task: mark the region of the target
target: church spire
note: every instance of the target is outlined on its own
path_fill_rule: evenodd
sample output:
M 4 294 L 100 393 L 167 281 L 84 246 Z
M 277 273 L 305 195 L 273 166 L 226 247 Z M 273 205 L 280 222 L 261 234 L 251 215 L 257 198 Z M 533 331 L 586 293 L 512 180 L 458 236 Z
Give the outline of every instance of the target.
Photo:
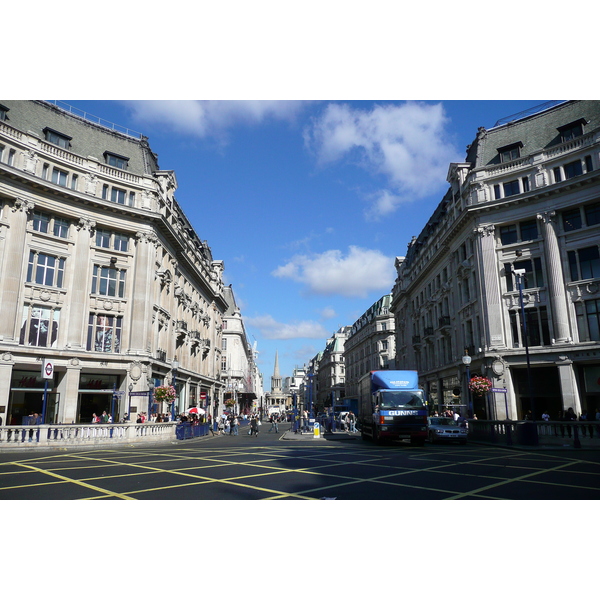
M 281 392 L 282 381 L 280 376 L 279 369 L 278 352 L 276 351 L 274 370 L 273 375 L 271 379 L 271 392 Z

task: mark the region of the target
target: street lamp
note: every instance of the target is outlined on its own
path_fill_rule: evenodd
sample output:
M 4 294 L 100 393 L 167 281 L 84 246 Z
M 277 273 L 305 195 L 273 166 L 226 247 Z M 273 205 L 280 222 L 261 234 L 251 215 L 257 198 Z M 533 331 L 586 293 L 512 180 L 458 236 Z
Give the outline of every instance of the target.
M 526 271 L 525 269 L 513 269 L 519 290 L 519 297 L 521 313 L 521 324 L 523 340 L 525 349 L 527 370 L 528 388 L 531 411 L 532 421 L 535 422 L 535 402 L 532 381 L 531 370 L 528 341 L 527 324 L 524 307 L 523 288 L 523 281 Z M 532 442 L 537 445 L 537 427 L 534 424 L 532 434 Z
M 134 387 L 133 383 L 130 383 L 128 387 L 129 391 L 128 403 L 127 420 L 131 419 L 130 418 L 131 404 L 131 395 Z
M 148 411 L 147 416 L 148 420 L 150 419 L 151 409 L 153 398 L 153 393 L 155 385 L 153 379 L 149 378 L 147 381 L 149 390 L 148 393 Z
M 470 382 L 470 366 L 472 359 L 469 355 L 467 349 L 465 349 L 465 354 L 462 358 L 462 361 L 465 366 L 466 370 L 467 389 L 467 393 L 469 412 L 469 418 L 473 418 L 474 413 L 473 410 L 473 406 L 471 392 L 469 384 Z
M 179 364 L 177 360 L 173 360 L 171 364 L 172 368 L 172 384 L 175 389 L 175 399 L 172 403 L 172 421 L 175 422 L 175 404 L 177 401 L 177 381 L 176 383 L 177 375 L 177 369 L 179 368 Z

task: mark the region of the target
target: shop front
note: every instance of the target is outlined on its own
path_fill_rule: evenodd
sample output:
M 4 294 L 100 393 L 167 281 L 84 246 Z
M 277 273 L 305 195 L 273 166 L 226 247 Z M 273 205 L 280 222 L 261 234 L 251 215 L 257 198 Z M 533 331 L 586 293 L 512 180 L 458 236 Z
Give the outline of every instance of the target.
M 35 413 L 41 416 L 43 411 L 45 384 L 46 380 L 42 376 L 41 371 L 13 370 L 11 378 L 10 398 L 6 418 L 6 425 L 17 425 L 28 424 L 24 421 Z M 56 423 L 57 418 L 60 395 L 57 391 L 57 376 L 56 372 L 54 378 L 48 380 L 48 388 L 46 408 L 46 423 Z
M 91 423 L 94 414 L 100 416 L 104 412 L 112 416 L 113 423 L 119 422 L 124 409 L 121 405 L 122 403 L 122 393 L 118 391 L 120 380 L 119 375 L 95 374 L 88 374 L 82 373 L 80 378 L 78 396 L 78 406 L 77 410 L 78 422 L 83 423 Z

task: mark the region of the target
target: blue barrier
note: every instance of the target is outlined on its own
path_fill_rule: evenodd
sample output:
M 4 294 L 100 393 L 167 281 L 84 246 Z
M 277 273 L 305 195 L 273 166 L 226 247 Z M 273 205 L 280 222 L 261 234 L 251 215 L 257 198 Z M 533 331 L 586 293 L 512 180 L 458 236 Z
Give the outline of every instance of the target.
M 188 422 L 185 422 L 177 424 L 176 429 L 176 438 L 179 440 L 192 439 L 190 438 L 205 436 L 209 434 L 209 428 L 207 423 L 200 424 L 194 425 Z

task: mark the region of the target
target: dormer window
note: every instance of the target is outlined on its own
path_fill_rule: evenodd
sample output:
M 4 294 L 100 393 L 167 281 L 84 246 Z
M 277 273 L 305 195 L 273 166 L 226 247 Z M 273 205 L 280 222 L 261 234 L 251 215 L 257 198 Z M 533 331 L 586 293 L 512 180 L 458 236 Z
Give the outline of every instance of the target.
M 8 114 L 9 108 L 1 104 L 0 105 L 0 121 L 6 121 L 8 117 Z
M 50 128 L 45 128 L 43 131 L 45 135 L 45 139 L 50 143 L 66 149 L 70 148 L 71 144 L 72 137 L 66 135 Z
M 559 132 L 560 136 L 561 142 L 565 142 L 580 136 L 583 135 L 583 126 L 588 122 L 583 118 L 573 122 L 557 128 Z
M 105 160 L 107 165 L 122 169 L 127 169 L 128 165 L 129 158 L 116 154 L 106 151 L 104 154 Z
M 519 158 L 520 156 L 520 150 L 523 146 L 522 142 L 519 142 L 508 145 L 497 149 L 502 163 L 506 163 Z

